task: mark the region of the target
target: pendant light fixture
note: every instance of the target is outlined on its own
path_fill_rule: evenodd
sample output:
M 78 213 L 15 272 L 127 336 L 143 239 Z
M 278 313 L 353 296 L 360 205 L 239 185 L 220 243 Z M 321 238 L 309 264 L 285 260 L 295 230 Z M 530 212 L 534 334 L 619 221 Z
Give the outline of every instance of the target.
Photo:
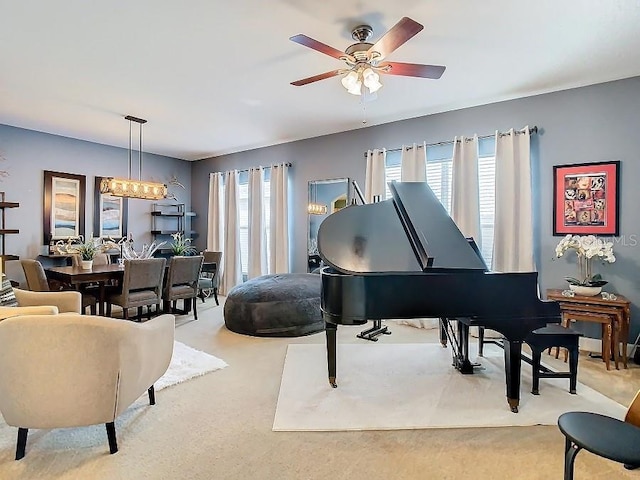
M 129 161 L 128 178 L 124 179 L 109 177 L 102 179 L 100 186 L 100 192 L 111 196 L 142 199 L 153 200 L 158 200 L 166 198 L 168 193 L 168 189 L 166 184 L 155 182 L 142 180 L 142 127 L 146 120 L 129 115 L 123 118 L 129 121 Z M 139 175 L 137 180 L 131 178 L 132 168 L 132 122 L 139 123 Z
M 313 202 L 308 202 L 308 213 L 312 215 L 323 215 L 327 213 L 327 205 L 321 204 L 317 202 L 317 193 L 318 183 L 314 181 L 312 188 L 313 198 Z

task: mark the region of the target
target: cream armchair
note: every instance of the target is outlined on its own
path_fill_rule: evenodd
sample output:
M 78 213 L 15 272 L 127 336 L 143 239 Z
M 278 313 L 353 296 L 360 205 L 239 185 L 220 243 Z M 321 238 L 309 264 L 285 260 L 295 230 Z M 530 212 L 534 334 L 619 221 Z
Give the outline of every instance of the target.
M 103 317 L 71 314 L 53 315 L 29 315 L 13 317 L 0 322 L 0 410 L 7 424 L 18 428 L 16 461 L 25 456 L 28 428 L 45 429 L 83 426 L 105 423 L 111 453 L 118 452 L 114 420 L 147 390 L 151 406 L 155 403 L 153 384 L 167 371 L 173 352 L 175 320 L 174 315 L 162 315 L 141 324 Z
M 81 313 L 82 305 L 82 298 L 80 293 L 75 291 L 42 292 L 29 291 L 13 288 L 18 303 L 18 307 L 10 307 L 0 306 L 0 320 L 21 315 L 52 315 L 60 313 Z

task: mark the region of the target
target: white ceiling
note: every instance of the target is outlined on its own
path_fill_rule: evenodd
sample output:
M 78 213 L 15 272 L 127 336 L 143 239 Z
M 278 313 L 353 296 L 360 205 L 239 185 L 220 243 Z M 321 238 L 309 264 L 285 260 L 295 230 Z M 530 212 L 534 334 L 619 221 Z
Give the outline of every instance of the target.
M 184 2 L 164 0 L 113 0 L 102 2 L 79 0 L 0 0 L 0 123 L 126 148 L 128 144 L 128 123 L 122 118 L 128 114 L 148 119 L 144 129 L 144 151 L 192 160 L 363 127 L 363 115 L 368 126 L 445 111 L 640 75 L 640 0 L 448 0 L 338 0 L 191 0 Z M 342 67 L 341 61 L 289 41 L 290 37 L 300 32 L 342 51 L 351 44 L 350 29 L 363 22 L 374 26 L 373 42 L 405 15 L 426 26 L 423 31 L 386 58 L 390 61 L 444 65 L 448 68 L 440 80 L 384 75 L 377 100 L 366 103 L 366 114 L 358 97 L 347 94 L 337 76 L 299 88 L 289 82 Z

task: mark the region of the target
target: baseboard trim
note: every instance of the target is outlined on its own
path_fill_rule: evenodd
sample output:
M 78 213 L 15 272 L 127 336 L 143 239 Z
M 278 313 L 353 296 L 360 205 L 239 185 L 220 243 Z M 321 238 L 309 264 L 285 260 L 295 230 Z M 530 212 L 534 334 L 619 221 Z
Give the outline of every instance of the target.
M 582 351 L 601 353 L 602 344 L 601 339 L 585 337 L 581 337 L 579 340 L 579 349 Z M 633 344 L 627 343 L 627 352 L 630 353 L 632 352 Z

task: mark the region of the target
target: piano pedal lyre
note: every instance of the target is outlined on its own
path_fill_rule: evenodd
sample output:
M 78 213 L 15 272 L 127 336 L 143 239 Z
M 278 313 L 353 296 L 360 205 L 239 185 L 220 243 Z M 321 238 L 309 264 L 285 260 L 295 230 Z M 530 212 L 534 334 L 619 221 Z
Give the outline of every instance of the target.
M 373 327 L 363 331 L 356 335 L 358 339 L 359 338 L 372 341 L 379 341 L 376 337 L 383 334 L 386 335 L 390 335 L 391 331 L 388 330 L 388 326 L 382 326 L 382 320 L 373 320 Z

